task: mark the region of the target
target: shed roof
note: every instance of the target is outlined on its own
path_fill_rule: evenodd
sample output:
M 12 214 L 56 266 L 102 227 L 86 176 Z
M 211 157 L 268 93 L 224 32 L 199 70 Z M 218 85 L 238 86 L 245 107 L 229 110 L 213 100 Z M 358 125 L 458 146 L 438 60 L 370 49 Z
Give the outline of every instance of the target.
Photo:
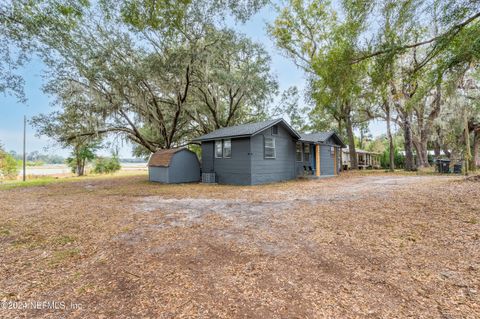
M 323 143 L 333 136 L 339 146 L 345 147 L 345 145 L 338 135 L 335 132 L 331 131 L 330 132 L 326 132 L 306 133 L 300 133 L 301 137 L 300 140 L 306 142 L 319 143 Z
M 149 159 L 148 166 L 159 167 L 169 167 L 172 159 L 174 155 L 178 152 L 185 150 L 188 151 L 186 148 L 175 148 L 171 149 L 165 149 L 159 150 L 152 154 Z
M 300 136 L 285 120 L 281 119 L 277 119 L 267 120 L 262 122 L 252 123 L 234 126 L 222 128 L 214 131 L 205 135 L 196 138 L 192 141 L 202 141 L 233 137 L 246 137 L 255 135 L 260 132 L 274 125 L 281 123 L 288 129 L 293 136 L 300 138 Z

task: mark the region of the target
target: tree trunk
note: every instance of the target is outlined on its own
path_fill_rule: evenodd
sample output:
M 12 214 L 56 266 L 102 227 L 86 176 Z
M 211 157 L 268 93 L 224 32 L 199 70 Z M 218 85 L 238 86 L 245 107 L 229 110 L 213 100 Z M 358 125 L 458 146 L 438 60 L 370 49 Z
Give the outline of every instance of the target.
M 394 148 L 393 139 L 391 131 L 391 116 L 390 105 L 386 101 L 385 108 L 386 114 L 387 132 L 387 136 L 389 144 L 389 169 L 392 173 L 393 172 L 395 168 L 394 157 Z
M 78 169 L 78 176 L 84 176 L 84 166 L 82 163 Z
M 81 162 L 82 161 L 77 161 L 77 169 L 76 167 L 77 176 L 83 176 L 84 174 L 83 168 Z
M 84 174 L 85 161 L 79 158 L 77 158 L 77 175 L 79 176 L 83 176 Z
M 416 151 L 417 157 L 417 166 L 420 167 L 430 167 L 430 165 L 428 161 L 428 156 L 427 141 L 422 138 L 422 140 L 418 141 L 417 139 L 417 141 L 413 143 Z
M 465 126 L 464 130 L 465 138 L 465 175 L 467 176 L 468 174 L 471 157 L 470 140 L 470 133 L 468 119 L 467 115 L 467 111 L 468 110 L 464 109 L 464 122 Z
M 422 159 L 422 167 L 426 168 L 431 166 L 428 160 L 428 146 L 427 141 L 421 141 L 420 148 L 421 155 L 420 153 L 420 155 Z
M 349 147 L 350 159 L 351 169 L 358 169 L 357 153 L 356 152 L 354 135 L 353 131 L 353 127 L 350 116 L 349 114 L 346 118 L 346 127 L 349 143 Z
M 442 149 L 444 153 L 447 158 L 451 159 L 452 155 L 451 157 L 451 151 L 445 146 L 443 146 Z
M 423 167 L 423 159 L 421 155 L 421 147 L 419 142 L 417 141 L 412 137 L 412 141 L 413 147 L 417 156 L 416 157 L 416 165 L 421 167 L 422 165 Z
M 75 148 L 75 152 L 76 170 L 77 176 L 82 176 L 83 174 L 83 170 L 81 168 L 81 162 L 79 146 L 76 146 Z
M 412 135 L 410 117 L 407 113 L 405 116 L 404 123 L 404 135 L 405 143 L 404 141 L 405 157 L 405 170 L 407 171 L 411 171 L 415 170 L 415 167 L 413 155 L 413 146 Z
M 480 168 L 480 129 L 474 131 L 474 135 L 473 154 L 473 159 L 474 167 L 476 168 Z
M 364 148 L 363 139 L 364 141 L 364 136 L 363 129 L 360 129 L 360 135 L 359 144 L 359 148 L 362 149 Z
M 437 141 L 435 141 L 434 144 L 434 154 L 435 158 L 440 158 L 441 154 L 441 147 L 439 142 Z

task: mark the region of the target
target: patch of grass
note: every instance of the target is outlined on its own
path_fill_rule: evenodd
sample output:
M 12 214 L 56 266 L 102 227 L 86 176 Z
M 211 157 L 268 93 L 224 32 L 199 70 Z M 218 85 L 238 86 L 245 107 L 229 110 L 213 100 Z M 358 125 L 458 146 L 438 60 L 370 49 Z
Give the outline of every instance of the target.
M 54 266 L 62 263 L 67 260 L 76 256 L 80 254 L 80 250 L 77 248 L 72 248 L 63 250 L 56 251 L 54 252 L 52 257 L 50 261 L 50 265 Z
M 56 237 L 51 242 L 55 245 L 61 245 L 61 246 L 75 242 L 76 238 L 72 236 L 64 235 Z
M 93 284 L 89 283 L 88 283 L 84 285 L 77 289 L 76 288 L 76 293 L 78 294 L 82 294 L 94 291 L 95 290 L 95 286 Z
M 26 248 L 32 250 L 40 247 L 44 244 L 45 238 L 41 235 L 34 231 L 29 230 L 25 232 L 17 239 L 13 242 L 13 246 L 17 248 Z
M 126 226 L 125 226 L 120 229 L 120 233 L 123 233 L 130 232 L 132 229 L 133 228 L 132 225 L 128 225 Z
M 0 190 L 6 190 L 19 188 L 40 186 L 44 186 L 55 183 L 70 182 L 74 182 L 94 180 L 103 179 L 111 179 L 130 176 L 148 176 L 146 172 L 142 171 L 121 171 L 114 174 L 105 175 L 103 174 L 94 174 L 80 177 L 76 176 L 68 177 L 56 177 L 48 176 L 30 179 L 27 179 L 25 182 L 16 180 L 14 181 L 5 181 L 0 184 Z
M 82 274 L 81 272 L 77 271 L 71 276 L 75 279 L 77 279 L 81 278 Z
M 10 230 L 2 227 L 0 229 L 0 237 L 5 237 L 10 235 L 11 234 Z
M 42 186 L 44 186 L 52 183 L 59 182 L 67 180 L 67 178 L 59 179 L 60 178 L 48 177 L 42 177 L 44 178 L 40 178 L 24 181 L 26 182 L 20 181 L 16 181 L 6 182 L 2 184 L 0 184 L 0 190 L 5 190 L 23 187 Z
M 10 299 L 14 297 L 15 297 L 15 293 L 13 292 L 0 292 L 0 299 Z
M 473 224 L 478 224 L 479 221 L 478 220 L 476 217 L 473 217 L 471 218 L 465 222 L 471 224 L 475 225 Z

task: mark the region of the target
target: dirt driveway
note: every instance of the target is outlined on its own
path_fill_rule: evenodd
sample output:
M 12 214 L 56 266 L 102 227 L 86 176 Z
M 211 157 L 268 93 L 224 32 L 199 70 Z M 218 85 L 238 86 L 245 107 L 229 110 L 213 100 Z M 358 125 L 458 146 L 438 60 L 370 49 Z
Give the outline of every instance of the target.
M 1 266 L 0 300 L 17 306 L 22 302 L 63 302 L 65 307 L 34 309 L 0 309 L 0 317 L 80 317 L 223 318 L 479 318 L 480 311 L 480 183 L 465 181 L 459 177 L 412 176 L 380 174 L 364 175 L 347 174 L 339 178 L 297 181 L 260 186 L 243 187 L 193 184 L 187 185 L 159 185 L 146 182 L 145 176 L 76 182 L 4 191 L 0 191 L 0 244 Z

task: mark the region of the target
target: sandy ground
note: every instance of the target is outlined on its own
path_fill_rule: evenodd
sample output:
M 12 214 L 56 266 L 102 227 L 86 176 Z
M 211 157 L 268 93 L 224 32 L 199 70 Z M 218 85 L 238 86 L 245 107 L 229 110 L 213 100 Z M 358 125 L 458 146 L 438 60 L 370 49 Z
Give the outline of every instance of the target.
M 339 178 L 299 181 L 247 187 L 193 184 L 185 185 L 164 185 L 147 183 L 144 176 L 90 180 L 0 191 L 0 266 L 2 279 L 0 283 L 0 317 L 34 317 L 121 318 L 136 317 L 169 318 L 480 318 L 480 183 L 459 177 L 347 174 Z

